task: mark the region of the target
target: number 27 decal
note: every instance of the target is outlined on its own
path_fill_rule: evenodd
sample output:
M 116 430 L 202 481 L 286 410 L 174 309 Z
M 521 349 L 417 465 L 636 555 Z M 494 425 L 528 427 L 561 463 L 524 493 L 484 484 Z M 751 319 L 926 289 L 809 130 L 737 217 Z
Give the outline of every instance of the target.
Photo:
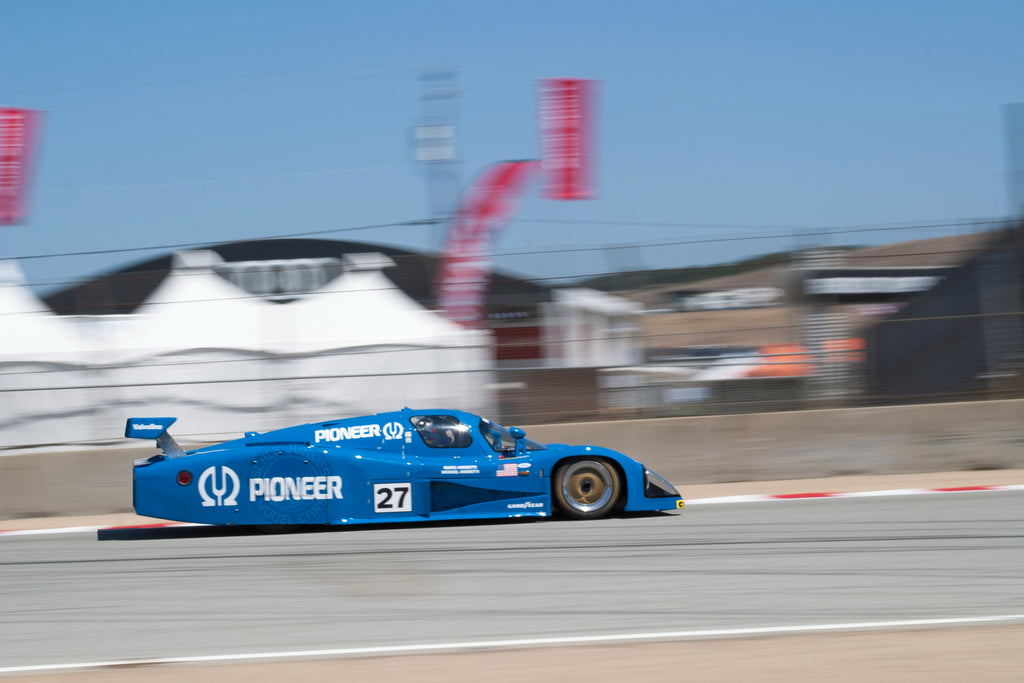
M 399 512 L 412 512 L 412 506 L 411 483 L 386 483 L 384 484 L 374 484 L 374 511 L 378 513 Z

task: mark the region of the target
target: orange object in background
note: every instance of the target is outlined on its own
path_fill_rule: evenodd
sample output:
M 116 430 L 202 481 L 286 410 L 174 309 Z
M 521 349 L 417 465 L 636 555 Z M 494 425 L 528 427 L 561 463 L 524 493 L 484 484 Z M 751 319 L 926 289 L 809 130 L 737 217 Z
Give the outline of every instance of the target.
M 813 374 L 815 370 L 812 354 L 802 344 L 775 344 L 760 347 L 758 352 L 762 357 L 761 363 L 749 372 L 748 377 L 779 377 L 802 376 Z
M 761 363 L 748 373 L 747 377 L 794 377 L 815 374 L 815 355 L 803 345 L 794 343 L 767 345 L 759 348 L 758 353 L 761 357 Z M 823 362 L 858 362 L 864 360 L 865 344 L 863 338 L 828 339 L 822 342 Z
M 865 343 L 863 338 L 848 338 L 844 339 L 837 339 L 825 340 L 822 345 L 825 362 L 856 362 L 863 361 L 865 357 Z

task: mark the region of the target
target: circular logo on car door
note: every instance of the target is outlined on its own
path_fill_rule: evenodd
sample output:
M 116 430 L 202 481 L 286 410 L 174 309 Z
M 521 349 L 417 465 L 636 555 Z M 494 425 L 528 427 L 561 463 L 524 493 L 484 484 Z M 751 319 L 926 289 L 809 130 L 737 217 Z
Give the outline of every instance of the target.
M 271 524 L 326 524 L 326 509 L 328 501 L 343 498 L 341 476 L 330 472 L 322 455 L 305 452 L 273 451 L 262 454 L 252 467 L 249 482 L 249 498 L 255 510 Z

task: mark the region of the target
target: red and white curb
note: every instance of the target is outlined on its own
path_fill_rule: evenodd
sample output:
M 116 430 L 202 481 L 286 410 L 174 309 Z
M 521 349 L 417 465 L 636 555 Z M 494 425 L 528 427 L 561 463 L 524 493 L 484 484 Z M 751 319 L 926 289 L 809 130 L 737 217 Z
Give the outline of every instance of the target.
M 1023 485 L 969 486 L 938 488 L 918 488 L 848 492 L 820 492 L 785 494 L 754 494 L 688 499 L 684 499 L 686 507 L 697 505 L 803 500 L 814 500 L 842 498 L 888 497 L 918 495 L 1006 491 L 1024 491 Z M 134 530 L 208 526 L 203 524 L 172 522 L 136 525 L 116 526 L 85 526 L 24 530 L 0 530 L 0 536 L 17 535 L 36 535 L 125 530 Z
M 164 523 L 157 523 L 134 525 L 110 526 L 82 526 L 38 529 L 20 530 L 0 530 L 0 536 L 61 534 L 89 532 L 124 530 L 137 530 L 169 528 L 209 526 L 204 524 L 177 522 L 168 522 Z

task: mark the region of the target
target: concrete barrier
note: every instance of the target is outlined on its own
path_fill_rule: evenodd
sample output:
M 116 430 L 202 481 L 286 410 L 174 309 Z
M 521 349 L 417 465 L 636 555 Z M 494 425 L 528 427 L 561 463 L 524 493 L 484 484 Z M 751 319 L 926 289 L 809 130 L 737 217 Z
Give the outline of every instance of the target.
M 1024 466 L 1024 400 L 920 405 L 623 421 L 535 426 L 527 429 L 529 437 L 543 442 L 592 443 L 619 450 L 649 465 L 677 484 L 821 477 L 856 474 L 891 474 L 935 471 L 1015 468 Z
M 952 470 L 1024 468 L 1024 400 L 1011 400 L 915 406 L 877 407 L 811 411 L 524 426 L 530 438 L 541 442 L 590 443 L 615 449 L 637 458 L 681 487 L 685 495 L 685 484 L 818 477 L 851 474 L 889 474 Z M 0 456 L 0 519 L 131 511 L 131 460 L 158 452 L 151 447 Z

